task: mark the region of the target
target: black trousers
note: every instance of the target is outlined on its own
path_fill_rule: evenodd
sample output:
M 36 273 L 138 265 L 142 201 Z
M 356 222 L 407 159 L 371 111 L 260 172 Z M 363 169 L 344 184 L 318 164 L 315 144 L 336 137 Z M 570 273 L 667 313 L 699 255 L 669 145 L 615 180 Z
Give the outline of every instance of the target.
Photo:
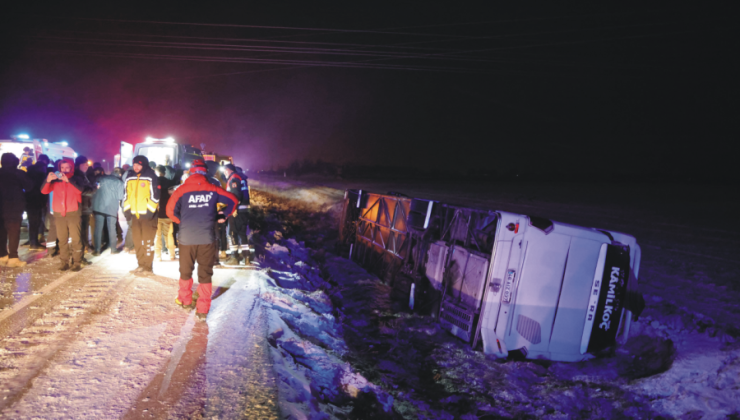
M 228 220 L 229 226 L 230 248 L 232 252 L 248 250 L 248 237 L 247 233 L 248 221 L 248 214 L 245 212 L 237 212 L 236 216 L 231 216 Z
M 20 234 L 22 215 L 17 218 L 5 218 L 0 214 L 0 257 L 18 258 L 18 249 L 20 241 Z
M 132 236 L 139 266 L 148 269 L 152 268 L 154 256 L 154 241 L 157 229 L 157 217 L 151 218 L 146 216 L 142 218 L 132 217 L 130 228 L 132 231 Z
M 86 250 L 92 250 L 93 248 L 90 241 L 90 222 L 91 214 L 82 214 L 81 219 L 81 236 L 83 247 L 83 256 Z
M 218 243 L 219 251 L 227 251 L 228 247 L 226 232 L 226 223 L 216 223 L 216 232 L 218 239 Z
M 116 231 L 115 229 L 117 216 L 108 215 L 98 212 L 94 213 L 95 220 L 95 227 L 94 238 L 95 250 L 99 253 L 101 253 L 104 234 L 104 227 L 107 226 L 108 238 L 108 247 L 113 251 L 116 247 Z
M 83 255 L 83 251 L 81 223 L 82 216 L 79 210 L 74 212 L 68 212 L 64 217 L 59 213 L 54 216 L 57 234 L 57 239 L 59 243 L 61 261 L 66 264 L 70 259 L 70 248 L 71 250 L 71 256 L 74 265 L 80 264 Z
M 180 253 L 179 259 L 180 273 L 180 278 L 184 280 L 190 280 L 192 277 L 196 261 L 198 264 L 198 284 L 211 283 L 213 272 L 214 259 L 218 251 L 218 247 L 217 243 L 198 245 L 184 245 L 181 242 L 179 247 Z
M 27 214 L 28 223 L 29 241 L 30 245 L 39 245 L 39 241 L 38 239 L 40 231 L 42 224 L 42 217 L 44 209 L 43 207 L 39 208 L 27 208 L 26 212 Z

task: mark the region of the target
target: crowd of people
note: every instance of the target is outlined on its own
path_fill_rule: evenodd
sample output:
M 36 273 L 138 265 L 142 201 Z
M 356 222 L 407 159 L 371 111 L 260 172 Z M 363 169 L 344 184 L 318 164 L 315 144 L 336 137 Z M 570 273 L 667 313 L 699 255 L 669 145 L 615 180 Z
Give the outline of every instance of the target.
M 0 266 L 13 268 L 26 266 L 27 262 L 20 259 L 18 254 L 24 211 L 28 225 L 28 251 L 47 251 L 49 258 L 59 258 L 61 271 L 78 271 L 91 263 L 84 255 L 99 256 L 107 247 L 113 255 L 123 251 L 136 254 L 137 266 L 131 272 L 142 276 L 151 275 L 155 261 L 163 261 L 165 249 L 169 260 L 179 260 L 180 279 L 176 303 L 186 309 L 195 309 L 198 318 L 205 318 L 210 308 L 211 296 L 211 278 L 215 266 L 249 264 L 248 225 L 249 191 L 246 174 L 239 168 L 229 163 L 222 168 L 213 161 L 193 160 L 188 170 L 149 162 L 146 156 L 135 156 L 131 165 L 124 165 L 107 174 L 99 163 L 92 165 L 85 156 L 53 162 L 45 155 L 39 155 L 35 163 L 23 162 L 12 153 L 3 153 L 0 164 Z M 197 261 L 199 288 L 193 293 L 193 272 Z

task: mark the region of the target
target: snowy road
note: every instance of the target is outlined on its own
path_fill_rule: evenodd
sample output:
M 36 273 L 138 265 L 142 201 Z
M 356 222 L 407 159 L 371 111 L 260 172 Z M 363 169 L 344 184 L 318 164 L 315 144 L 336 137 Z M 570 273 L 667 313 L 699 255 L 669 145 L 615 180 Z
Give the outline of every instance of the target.
M 4 332 L 0 346 L 0 390 L 4 398 L 0 401 L 0 418 L 189 418 L 196 416 L 226 418 L 277 418 L 277 396 L 271 361 L 266 346 L 266 317 L 258 300 L 262 285 L 249 270 L 217 270 L 213 283 L 231 287 L 218 289 L 207 322 L 195 321 L 194 312 L 187 313 L 174 304 L 178 275 L 176 262 L 155 263 L 156 277 L 136 277 L 127 272 L 135 264 L 134 256 L 124 254 L 113 256 L 105 255 L 76 275 L 65 275 L 55 270 L 57 261 L 40 260 L 20 271 L 3 269 L 3 287 L 12 289 L 13 303 L 0 312 L 0 331 Z

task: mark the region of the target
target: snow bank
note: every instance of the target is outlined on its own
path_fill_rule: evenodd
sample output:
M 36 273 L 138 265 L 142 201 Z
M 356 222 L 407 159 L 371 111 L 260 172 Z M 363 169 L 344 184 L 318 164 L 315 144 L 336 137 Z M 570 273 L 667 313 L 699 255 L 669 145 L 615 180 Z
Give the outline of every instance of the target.
M 349 363 L 341 359 L 349 351 L 343 339 L 343 326 L 332 314 L 334 309 L 330 298 L 325 291 L 331 287 L 322 277 L 317 262 L 310 257 L 310 250 L 294 239 L 283 239 L 281 233 L 273 231 L 264 236 L 260 265 L 264 270 L 257 274 L 267 289 L 261 294 L 262 304 L 269 314 L 268 329 L 268 341 L 271 346 L 270 352 L 278 380 L 281 410 L 287 418 L 302 419 L 318 419 L 345 418 L 355 401 L 359 399 L 371 401 L 381 407 L 383 412 L 390 413 L 393 407 L 393 397 L 355 371 Z

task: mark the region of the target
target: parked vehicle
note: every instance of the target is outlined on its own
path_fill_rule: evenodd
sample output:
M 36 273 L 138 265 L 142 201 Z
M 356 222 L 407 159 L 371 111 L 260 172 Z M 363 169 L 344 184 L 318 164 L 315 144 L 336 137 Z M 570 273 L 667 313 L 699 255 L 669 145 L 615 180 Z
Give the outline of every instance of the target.
M 68 158 L 74 160 L 77 155 L 71 147 L 64 141 L 54 143 L 44 139 L 16 139 L 14 140 L 0 140 L 0 154 L 8 152 L 13 153 L 19 158 L 22 164 L 26 159 L 31 159 L 34 164 L 40 154 L 46 154 L 53 161 L 64 158 Z
M 417 283 L 428 282 L 435 292 L 438 311 L 434 312 L 443 328 L 477 348 L 480 342 L 486 354 L 505 357 L 514 352 L 531 359 L 542 358 L 559 361 L 581 361 L 589 358 L 627 338 L 633 316 L 639 314 L 644 303 L 636 292 L 641 253 L 635 238 L 628 234 L 555 222 L 544 218 L 494 210 L 481 210 L 397 195 L 385 195 L 347 189 L 340 229 L 340 239 L 350 246 L 350 258 L 392 284 L 401 282 L 398 278 L 411 278 L 410 301 L 414 300 L 413 292 Z
M 193 160 L 198 159 L 203 159 L 200 149 L 190 145 L 178 143 L 172 138 L 156 139 L 151 137 L 147 137 L 144 142 L 138 143 L 134 145 L 126 142 L 121 142 L 121 148 L 120 153 L 116 158 L 117 167 L 126 164 L 130 165 L 134 156 L 142 155 L 147 157 L 150 162 L 155 162 L 167 166 L 174 166 L 178 164 L 184 169 L 190 166 Z

